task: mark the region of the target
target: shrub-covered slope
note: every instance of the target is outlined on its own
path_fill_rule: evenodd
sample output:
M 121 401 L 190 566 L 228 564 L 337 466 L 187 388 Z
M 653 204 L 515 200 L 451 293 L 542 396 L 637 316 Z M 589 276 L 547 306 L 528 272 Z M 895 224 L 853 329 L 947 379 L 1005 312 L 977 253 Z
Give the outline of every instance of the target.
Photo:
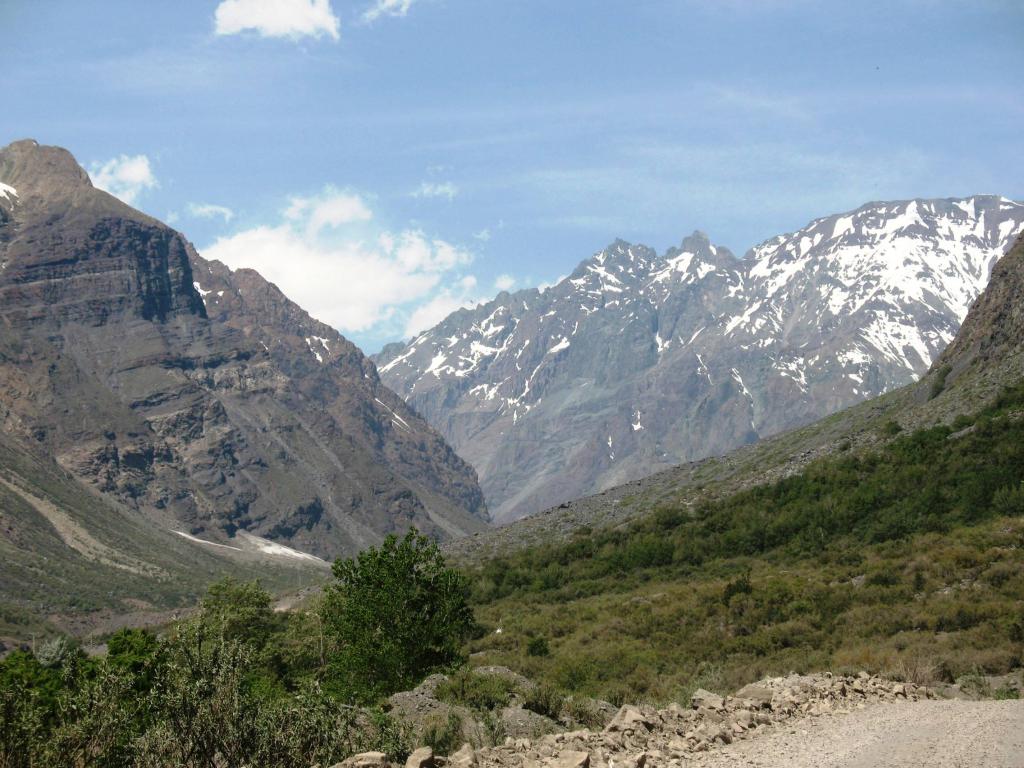
M 904 435 L 875 452 L 822 459 L 794 476 L 691 507 L 668 504 L 626 527 L 581 535 L 568 542 L 523 551 L 487 562 L 475 569 L 475 592 L 480 617 L 491 631 L 471 647 L 482 663 L 504 663 L 565 688 L 621 701 L 647 697 L 664 700 L 693 685 L 737 685 L 765 674 L 836 667 L 863 667 L 913 677 L 955 677 L 976 669 L 999 674 L 1020 665 L 1024 648 L 1024 387 L 1021 383 L 974 417 Z

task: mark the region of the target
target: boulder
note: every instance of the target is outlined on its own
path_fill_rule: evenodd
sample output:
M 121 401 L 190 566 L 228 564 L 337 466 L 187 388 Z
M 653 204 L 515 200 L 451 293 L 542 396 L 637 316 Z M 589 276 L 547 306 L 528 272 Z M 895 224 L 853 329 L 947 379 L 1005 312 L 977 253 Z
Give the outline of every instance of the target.
M 515 740 L 522 739 L 535 739 L 545 735 L 554 733 L 560 728 L 556 722 L 547 717 L 518 706 L 512 706 L 503 708 L 499 717 L 504 733 Z
M 754 714 L 749 710 L 743 709 L 736 712 L 734 716 L 734 720 L 746 728 L 752 727 L 755 723 Z
M 389 764 L 386 754 L 381 752 L 367 752 L 354 755 L 346 759 L 339 764 L 343 768 L 388 768 Z
M 458 751 L 448 757 L 448 763 L 449 768 L 475 768 L 477 761 L 475 752 L 471 746 L 467 743 L 462 746 Z
M 703 689 L 699 689 L 692 694 L 691 704 L 694 709 L 705 708 L 716 710 L 721 710 L 724 706 L 724 699 L 718 695 Z
M 433 749 L 427 745 L 412 752 L 406 762 L 406 768 L 433 768 L 434 764 L 434 756 Z
M 650 730 L 652 723 L 650 719 L 641 712 L 639 708 L 633 705 L 623 705 L 605 729 L 606 732 L 634 731 L 639 729 Z
M 750 684 L 740 689 L 736 694 L 736 698 L 748 700 L 754 706 L 758 708 L 765 708 L 771 705 L 773 693 L 771 689 L 765 686 L 756 684 Z

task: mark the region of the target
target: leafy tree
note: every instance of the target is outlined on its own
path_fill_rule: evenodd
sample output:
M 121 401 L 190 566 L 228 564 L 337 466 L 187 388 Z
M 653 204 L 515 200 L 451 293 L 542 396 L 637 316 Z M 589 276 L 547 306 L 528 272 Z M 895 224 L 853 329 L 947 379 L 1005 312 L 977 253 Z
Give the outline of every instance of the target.
M 337 646 L 331 665 L 334 673 L 333 684 L 352 699 L 370 701 L 418 683 L 426 674 L 461 660 L 462 642 L 471 634 L 476 622 L 468 603 L 468 583 L 460 572 L 448 567 L 436 544 L 412 528 L 402 540 L 390 534 L 379 548 L 371 548 L 351 559 L 337 560 L 332 569 L 338 582 L 327 590 L 323 607 L 325 628 Z

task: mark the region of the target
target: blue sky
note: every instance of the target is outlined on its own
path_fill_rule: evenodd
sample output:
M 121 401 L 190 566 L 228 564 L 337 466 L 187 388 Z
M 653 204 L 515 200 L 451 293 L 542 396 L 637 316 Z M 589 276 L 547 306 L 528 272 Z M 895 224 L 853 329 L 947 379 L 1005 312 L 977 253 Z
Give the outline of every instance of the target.
M 698 228 L 739 254 L 763 239 L 870 200 L 991 193 L 1024 199 L 1024 84 L 1024 4 L 1013 0 L 890 0 L 883 2 L 768 0 L 180 0 L 176 2 L 0 0 L 4 76 L 0 144 L 25 136 L 69 148 L 99 183 L 182 231 L 208 256 L 259 269 L 301 304 L 370 351 L 432 323 L 460 304 L 491 297 L 499 287 L 525 287 L 554 280 L 618 236 L 664 249 Z

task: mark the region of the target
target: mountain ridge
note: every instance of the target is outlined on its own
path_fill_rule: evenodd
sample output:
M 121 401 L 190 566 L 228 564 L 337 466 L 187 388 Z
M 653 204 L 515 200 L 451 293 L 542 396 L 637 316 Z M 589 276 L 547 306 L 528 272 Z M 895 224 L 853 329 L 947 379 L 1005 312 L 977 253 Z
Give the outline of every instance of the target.
M 504 521 L 680 463 L 719 453 L 813 420 L 904 384 L 923 373 L 953 337 L 972 300 L 981 292 L 991 266 L 1024 223 L 1024 205 L 995 196 L 869 203 L 853 211 L 817 218 L 803 229 L 768 239 L 739 258 L 698 232 L 663 253 L 619 240 L 585 261 L 556 286 L 501 295 L 477 308 L 459 310 L 403 347 L 391 346 L 374 357 L 383 379 L 431 422 L 478 471 L 495 520 Z
M 703 501 L 718 499 L 798 474 L 819 460 L 846 453 L 856 455 L 872 453 L 908 431 L 955 423 L 958 418 L 990 407 L 1006 388 L 1020 385 L 1024 375 L 1024 233 L 994 268 L 991 283 L 973 304 L 958 336 L 920 379 L 874 399 L 858 403 L 818 421 L 735 449 L 727 454 L 685 463 L 542 511 L 494 529 L 447 543 L 444 550 L 457 562 L 478 563 L 526 549 L 568 542 L 602 529 L 618 529 L 665 507 L 697 508 Z M 1011 325 L 1003 321 L 1011 314 L 1015 319 Z

